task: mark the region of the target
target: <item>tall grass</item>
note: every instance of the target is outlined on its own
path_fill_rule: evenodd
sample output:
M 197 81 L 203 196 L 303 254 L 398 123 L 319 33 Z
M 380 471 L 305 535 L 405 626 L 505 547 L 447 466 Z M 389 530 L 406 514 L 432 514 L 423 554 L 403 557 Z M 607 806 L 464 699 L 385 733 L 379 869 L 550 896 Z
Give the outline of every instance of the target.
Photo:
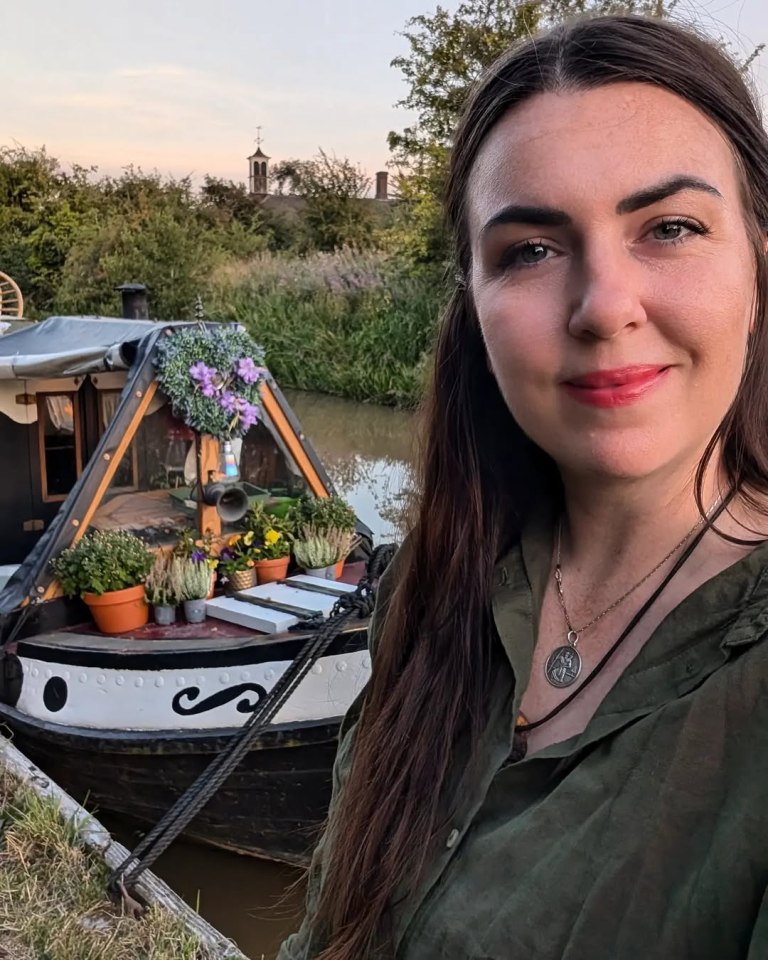
M 383 253 L 344 251 L 296 258 L 266 253 L 245 263 L 230 264 L 218 270 L 213 278 L 210 316 L 242 322 L 252 335 L 265 346 L 269 368 L 282 385 L 339 395 L 353 399 L 407 407 L 415 406 L 420 399 L 426 363 L 433 341 L 442 298 L 441 283 L 433 276 L 409 273 Z

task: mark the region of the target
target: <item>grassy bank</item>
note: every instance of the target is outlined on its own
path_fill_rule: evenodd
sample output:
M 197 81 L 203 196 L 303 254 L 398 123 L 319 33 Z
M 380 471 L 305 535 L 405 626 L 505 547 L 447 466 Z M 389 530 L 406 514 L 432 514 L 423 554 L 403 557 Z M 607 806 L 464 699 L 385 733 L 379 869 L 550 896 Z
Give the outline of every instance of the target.
M 433 277 L 410 275 L 381 253 L 339 253 L 297 258 L 268 254 L 220 269 L 214 278 L 208 315 L 241 322 L 265 346 L 268 365 L 281 385 L 385 404 L 412 407 L 419 402 L 443 294 L 440 283 Z
M 0 957 L 12 960 L 194 960 L 208 960 L 208 954 L 170 913 L 152 907 L 141 921 L 123 915 L 104 898 L 108 871 L 96 855 L 83 848 L 74 825 L 63 821 L 53 800 L 44 800 L 28 788 L 22 787 L 10 774 L 0 769 Z

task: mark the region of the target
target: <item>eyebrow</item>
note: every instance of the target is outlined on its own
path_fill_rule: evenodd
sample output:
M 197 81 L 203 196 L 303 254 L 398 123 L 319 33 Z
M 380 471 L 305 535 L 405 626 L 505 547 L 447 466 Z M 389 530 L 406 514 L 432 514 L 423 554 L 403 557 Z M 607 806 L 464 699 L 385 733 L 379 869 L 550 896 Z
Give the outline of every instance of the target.
M 622 215 L 632 213 L 661 201 L 677 193 L 687 190 L 704 192 L 722 199 L 722 195 L 716 187 L 697 177 L 686 175 L 676 175 L 650 187 L 643 188 L 623 199 L 616 206 L 616 213 Z M 509 205 L 490 218 L 483 227 L 482 233 L 486 234 L 497 226 L 514 223 L 532 225 L 560 227 L 571 225 L 572 219 L 565 211 L 547 207 L 527 205 Z

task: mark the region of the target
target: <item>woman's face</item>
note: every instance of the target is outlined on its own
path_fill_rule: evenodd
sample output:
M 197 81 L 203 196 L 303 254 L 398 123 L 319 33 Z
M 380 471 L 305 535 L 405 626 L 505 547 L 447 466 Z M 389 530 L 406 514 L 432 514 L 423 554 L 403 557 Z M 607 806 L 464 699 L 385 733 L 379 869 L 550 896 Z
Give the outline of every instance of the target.
M 565 474 L 637 478 L 692 467 L 732 403 L 740 381 L 753 310 L 754 264 L 741 204 L 740 183 L 733 155 L 719 130 L 687 102 L 659 88 L 641 84 L 617 84 L 588 91 L 538 95 L 507 114 L 488 135 L 473 168 L 468 189 L 468 213 L 472 255 L 471 288 L 492 369 L 510 411 L 527 435 L 552 456 Z

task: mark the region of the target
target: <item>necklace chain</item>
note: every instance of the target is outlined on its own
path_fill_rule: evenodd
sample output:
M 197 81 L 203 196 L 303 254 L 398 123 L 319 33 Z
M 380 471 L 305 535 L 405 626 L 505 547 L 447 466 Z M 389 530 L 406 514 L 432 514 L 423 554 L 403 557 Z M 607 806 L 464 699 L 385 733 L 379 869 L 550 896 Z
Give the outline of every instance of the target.
M 589 628 L 593 626 L 627 599 L 655 573 L 679 550 L 683 547 L 705 520 L 703 516 L 697 522 L 686 534 L 653 568 L 611 604 L 581 627 L 575 628 L 572 623 L 567 608 L 564 594 L 561 563 L 561 546 L 562 518 L 558 524 L 555 570 L 555 576 L 557 595 L 568 630 L 568 642 L 571 646 L 575 647 L 582 633 Z

